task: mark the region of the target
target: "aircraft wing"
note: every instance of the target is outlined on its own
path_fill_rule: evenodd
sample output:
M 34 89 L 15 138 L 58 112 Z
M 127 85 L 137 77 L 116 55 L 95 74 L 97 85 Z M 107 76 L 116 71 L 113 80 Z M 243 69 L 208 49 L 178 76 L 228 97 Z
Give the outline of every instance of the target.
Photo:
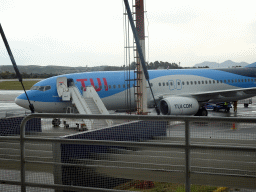
M 175 95 L 176 96 L 192 97 L 196 99 L 197 99 L 198 102 L 207 102 L 211 100 L 221 100 L 225 101 L 225 98 L 232 98 L 236 97 L 239 98 L 248 96 L 249 97 L 252 95 L 256 95 L 256 88 L 254 87 L 250 88 L 248 88 L 232 89 L 224 90 L 208 91 L 192 93 L 186 93 L 178 95 Z M 174 96 L 174 95 L 159 95 L 155 97 L 160 100 L 164 98 Z

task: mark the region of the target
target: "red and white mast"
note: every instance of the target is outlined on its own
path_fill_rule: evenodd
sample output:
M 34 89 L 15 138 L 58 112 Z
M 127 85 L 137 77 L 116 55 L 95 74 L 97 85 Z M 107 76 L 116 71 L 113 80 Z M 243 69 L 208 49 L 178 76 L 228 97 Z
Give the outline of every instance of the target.
M 137 87 L 136 92 L 137 98 L 137 113 L 141 115 L 145 115 L 148 113 L 147 104 L 147 89 L 146 87 L 147 83 L 143 70 L 141 62 L 139 58 L 138 51 L 136 55 L 137 61 Z M 136 0 L 135 5 L 136 13 L 136 27 L 139 40 L 142 51 L 145 60 L 145 38 L 144 19 L 144 4 L 143 0 Z

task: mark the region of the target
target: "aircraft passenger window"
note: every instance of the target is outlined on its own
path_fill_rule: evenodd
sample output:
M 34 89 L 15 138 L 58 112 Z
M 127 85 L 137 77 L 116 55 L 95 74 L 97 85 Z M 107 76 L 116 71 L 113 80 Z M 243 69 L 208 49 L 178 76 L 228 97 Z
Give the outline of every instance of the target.
M 119 83 L 118 87 L 120 90 L 121 87 Z
M 107 88 L 107 86 L 105 84 L 104 87 L 105 91 Z
M 180 85 L 180 82 L 177 82 L 178 85 Z
M 98 86 L 95 86 L 95 89 L 98 89 Z
M 243 79 L 241 79 L 241 82 L 243 82 Z
M 123 88 L 125 88 L 125 84 L 123 84 Z
M 116 85 L 113 85 L 113 88 L 116 88 Z
M 250 82 L 250 79 L 248 79 L 248 82 Z
M 197 83 L 195 80 L 194 82 L 195 86 Z
M 165 86 L 165 83 L 163 81 L 163 86 Z
M 226 83 L 226 80 L 224 80 L 224 83 Z
M 111 85 L 109 85 L 109 89 L 111 89 Z
M 166 82 L 166 86 L 169 86 L 169 84 L 170 83 Z
M 159 83 L 159 86 L 161 86 L 161 83 Z
M 235 82 L 237 82 L 237 79 L 235 79 Z
M 189 82 L 187 80 L 187 85 L 189 85 Z
M 51 86 L 45 86 L 45 91 L 52 89 L 51 88 Z
M 209 84 L 211 84 L 211 80 L 209 80 Z
M 170 82 L 170 85 L 173 86 L 173 82 Z
M 198 81 L 198 84 L 200 84 L 200 81 Z
M 205 84 L 207 84 L 208 83 L 206 79 Z
M 240 79 L 238 79 L 238 82 L 240 82 Z
M 213 80 L 213 84 L 215 84 L 215 80 Z
M 253 80 L 256 82 L 256 79 Z
M 219 83 L 219 80 L 217 80 L 217 83 Z
M 222 80 L 220 80 L 220 83 L 222 83 Z
M 232 83 L 234 83 L 234 80 L 232 78 Z
M 204 84 L 204 81 L 202 81 L 202 84 Z
M 228 80 L 228 83 L 230 83 L 230 80 Z
M 182 85 L 184 85 L 185 84 L 183 80 Z
M 247 82 L 246 78 L 244 81 Z
M 192 84 L 190 85 L 193 85 L 193 81 L 189 82 Z

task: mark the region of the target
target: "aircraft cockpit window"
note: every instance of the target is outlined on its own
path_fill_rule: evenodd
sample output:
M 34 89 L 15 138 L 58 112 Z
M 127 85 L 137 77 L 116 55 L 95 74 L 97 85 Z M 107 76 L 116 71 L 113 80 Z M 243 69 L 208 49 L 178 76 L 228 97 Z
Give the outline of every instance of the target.
M 45 91 L 52 89 L 51 88 L 51 86 L 45 86 Z
M 32 86 L 30 90 L 37 90 L 42 91 L 46 91 L 51 89 L 51 86 Z

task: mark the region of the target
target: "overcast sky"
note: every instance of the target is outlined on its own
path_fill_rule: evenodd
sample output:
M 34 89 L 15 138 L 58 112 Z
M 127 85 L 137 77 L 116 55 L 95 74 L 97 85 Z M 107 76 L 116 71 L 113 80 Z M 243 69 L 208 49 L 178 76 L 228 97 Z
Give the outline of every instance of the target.
M 74 66 L 92 66 L 111 65 L 120 66 L 124 65 L 124 25 L 123 16 L 124 6 L 122 0 L 101 0 L 97 1 L 87 0 L 74 0 L 70 1 L 62 0 L 0 0 L 0 21 L 16 61 L 17 65 L 49 65 Z M 146 33 L 149 37 L 147 41 L 147 51 L 146 60 L 150 62 L 158 61 L 181 62 L 181 66 L 185 67 L 206 61 L 217 62 L 221 63 L 227 60 L 238 62 L 246 62 L 250 64 L 256 62 L 256 21 L 255 0 L 225 0 L 217 1 L 181 0 L 177 1 L 165 0 L 144 0 L 147 13 Z M 0 65 L 7 65 L 11 64 L 10 60 L 2 40 L 0 40 Z

